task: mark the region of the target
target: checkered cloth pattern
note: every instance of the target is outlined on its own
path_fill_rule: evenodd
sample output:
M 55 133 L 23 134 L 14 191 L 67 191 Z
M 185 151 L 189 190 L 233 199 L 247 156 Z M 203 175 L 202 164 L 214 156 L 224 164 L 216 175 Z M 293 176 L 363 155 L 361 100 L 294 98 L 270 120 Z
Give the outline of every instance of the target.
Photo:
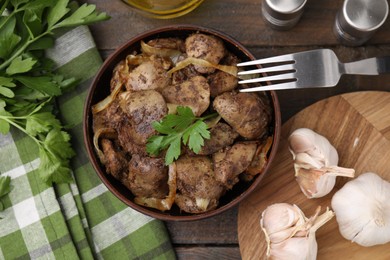
M 0 175 L 11 177 L 12 191 L 1 199 L 5 208 L 0 214 L 0 259 L 175 259 L 175 254 L 163 222 L 144 215 L 129 208 L 108 191 L 97 176 L 88 160 L 83 144 L 82 117 L 84 103 L 89 85 L 102 62 L 88 27 L 80 26 L 63 34 L 57 38 L 55 47 L 48 51 L 47 55 L 56 62 L 59 72 L 64 75 L 81 79 L 79 86 L 57 100 L 60 111 L 60 119 L 65 125 L 70 126 L 69 132 L 72 137 L 72 143 L 77 155 L 72 160 L 74 182 L 70 184 L 48 185 L 42 182 L 36 172 L 40 162 L 37 148 L 32 140 L 14 128 L 8 135 L 0 135 Z

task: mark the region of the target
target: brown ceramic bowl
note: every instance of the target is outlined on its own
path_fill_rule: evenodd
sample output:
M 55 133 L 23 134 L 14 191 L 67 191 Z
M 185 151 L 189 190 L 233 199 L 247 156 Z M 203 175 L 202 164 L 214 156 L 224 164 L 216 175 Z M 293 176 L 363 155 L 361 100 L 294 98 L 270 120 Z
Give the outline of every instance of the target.
M 150 208 L 144 207 L 134 203 L 134 196 L 122 183 L 105 173 L 105 168 L 100 162 L 94 148 L 93 142 L 92 119 L 91 107 L 109 95 L 109 84 L 115 65 L 129 54 L 135 51 L 139 53 L 141 40 L 147 41 L 159 37 L 185 37 L 197 32 L 216 36 L 223 40 L 225 45 L 228 50 L 237 56 L 243 61 L 252 60 L 256 58 L 243 46 L 238 42 L 230 37 L 220 32 L 207 28 L 190 25 L 171 25 L 173 26 L 159 28 L 146 32 L 131 39 L 125 44 L 117 49 L 104 63 L 94 79 L 86 100 L 84 111 L 84 139 L 89 158 L 96 172 L 102 181 L 113 194 L 130 207 L 142 213 L 158 219 L 172 221 L 187 221 L 203 219 L 209 217 L 219 214 L 235 206 L 253 191 L 260 182 L 266 173 L 275 155 L 279 141 L 280 136 L 281 122 L 280 109 L 276 93 L 272 91 L 267 92 L 272 103 L 273 109 L 273 120 L 271 128 L 271 134 L 273 131 L 273 144 L 268 154 L 268 162 L 263 172 L 250 182 L 245 182 L 241 181 L 237 184 L 220 199 L 220 204 L 216 209 L 200 214 L 189 214 L 180 211 L 178 207 L 174 205 L 171 210 L 164 212 Z

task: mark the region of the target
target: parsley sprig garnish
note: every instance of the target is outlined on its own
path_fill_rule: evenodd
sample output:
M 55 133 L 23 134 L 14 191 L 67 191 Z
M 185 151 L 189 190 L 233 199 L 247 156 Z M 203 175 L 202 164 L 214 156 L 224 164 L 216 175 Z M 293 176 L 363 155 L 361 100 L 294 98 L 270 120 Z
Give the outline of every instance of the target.
M 85 4 L 78 6 L 76 2 L 70 2 L 66 0 L 0 0 L 0 134 L 7 134 L 12 126 L 20 130 L 35 141 L 39 149 L 40 163 L 38 170 L 41 179 L 49 184 L 53 182 L 69 182 L 71 178 L 69 160 L 75 154 L 70 144 L 70 136 L 65 131 L 61 123 L 56 117 L 54 111 L 54 99 L 77 84 L 78 80 L 71 78 L 66 78 L 55 71 L 53 62 L 45 57 L 45 50 L 54 45 L 54 34 L 57 30 L 101 21 L 109 18 L 106 14 L 97 12 L 94 5 Z M 0 195 L 9 191 L 9 178 L 5 179 L 1 176 Z
M 166 149 L 165 162 L 166 166 L 170 164 L 175 160 L 177 160 L 181 153 L 181 145 L 183 144 L 188 146 L 194 153 L 198 154 L 201 148 L 204 144 L 204 139 L 210 139 L 210 133 L 208 129 L 208 125 L 203 121 L 209 118 L 217 116 L 217 112 L 203 117 L 196 117 L 190 107 L 177 106 L 177 114 L 169 114 L 160 121 L 156 121 L 152 123 L 153 128 L 161 134 L 159 135 L 155 135 L 149 138 L 146 149 L 150 155 L 157 155 L 162 151 Z

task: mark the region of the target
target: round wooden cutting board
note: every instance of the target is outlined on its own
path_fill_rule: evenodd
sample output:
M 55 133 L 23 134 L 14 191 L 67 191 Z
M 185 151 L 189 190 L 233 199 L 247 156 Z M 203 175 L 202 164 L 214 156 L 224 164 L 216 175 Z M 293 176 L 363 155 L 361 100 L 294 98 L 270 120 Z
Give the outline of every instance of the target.
M 330 194 L 318 199 L 307 199 L 301 191 L 294 177 L 293 160 L 288 148 L 287 138 L 295 129 L 304 127 L 309 128 L 326 137 L 339 152 L 339 166 L 354 168 L 357 176 L 366 172 L 374 172 L 390 182 L 390 93 L 368 91 L 345 94 L 329 98 L 316 103 L 300 112 L 283 125 L 279 149 L 269 171 L 255 191 L 240 204 L 238 216 L 238 238 L 242 259 L 266 259 L 266 246 L 265 238 L 259 223 L 261 214 L 266 207 L 274 203 L 284 202 L 294 204 L 301 208 L 307 217 L 312 216 L 319 204 L 322 208 L 321 213 L 325 211 L 326 207 L 331 207 L 331 198 L 349 179 L 345 177 L 338 177 L 334 188 Z M 318 247 L 317 260 L 336 259 L 365 259 L 386 260 L 390 259 L 390 244 L 368 247 L 362 247 L 345 239 L 340 235 L 335 216 L 316 232 Z

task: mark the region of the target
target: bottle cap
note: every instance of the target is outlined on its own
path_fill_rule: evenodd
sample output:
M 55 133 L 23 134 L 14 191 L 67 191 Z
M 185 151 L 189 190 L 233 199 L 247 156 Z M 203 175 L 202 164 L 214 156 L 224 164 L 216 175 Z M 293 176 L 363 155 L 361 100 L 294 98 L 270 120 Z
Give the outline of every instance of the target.
M 262 13 L 265 20 L 272 28 L 277 29 L 286 30 L 291 28 L 296 25 L 303 13 L 304 7 L 307 1 L 308 0 L 264 0 L 262 4 Z
M 389 12 L 389 8 L 387 0 L 345 0 L 342 8 L 337 15 L 334 30 L 337 36 L 342 43 L 352 46 L 357 46 L 362 44 L 368 40 L 380 27 L 385 22 Z

